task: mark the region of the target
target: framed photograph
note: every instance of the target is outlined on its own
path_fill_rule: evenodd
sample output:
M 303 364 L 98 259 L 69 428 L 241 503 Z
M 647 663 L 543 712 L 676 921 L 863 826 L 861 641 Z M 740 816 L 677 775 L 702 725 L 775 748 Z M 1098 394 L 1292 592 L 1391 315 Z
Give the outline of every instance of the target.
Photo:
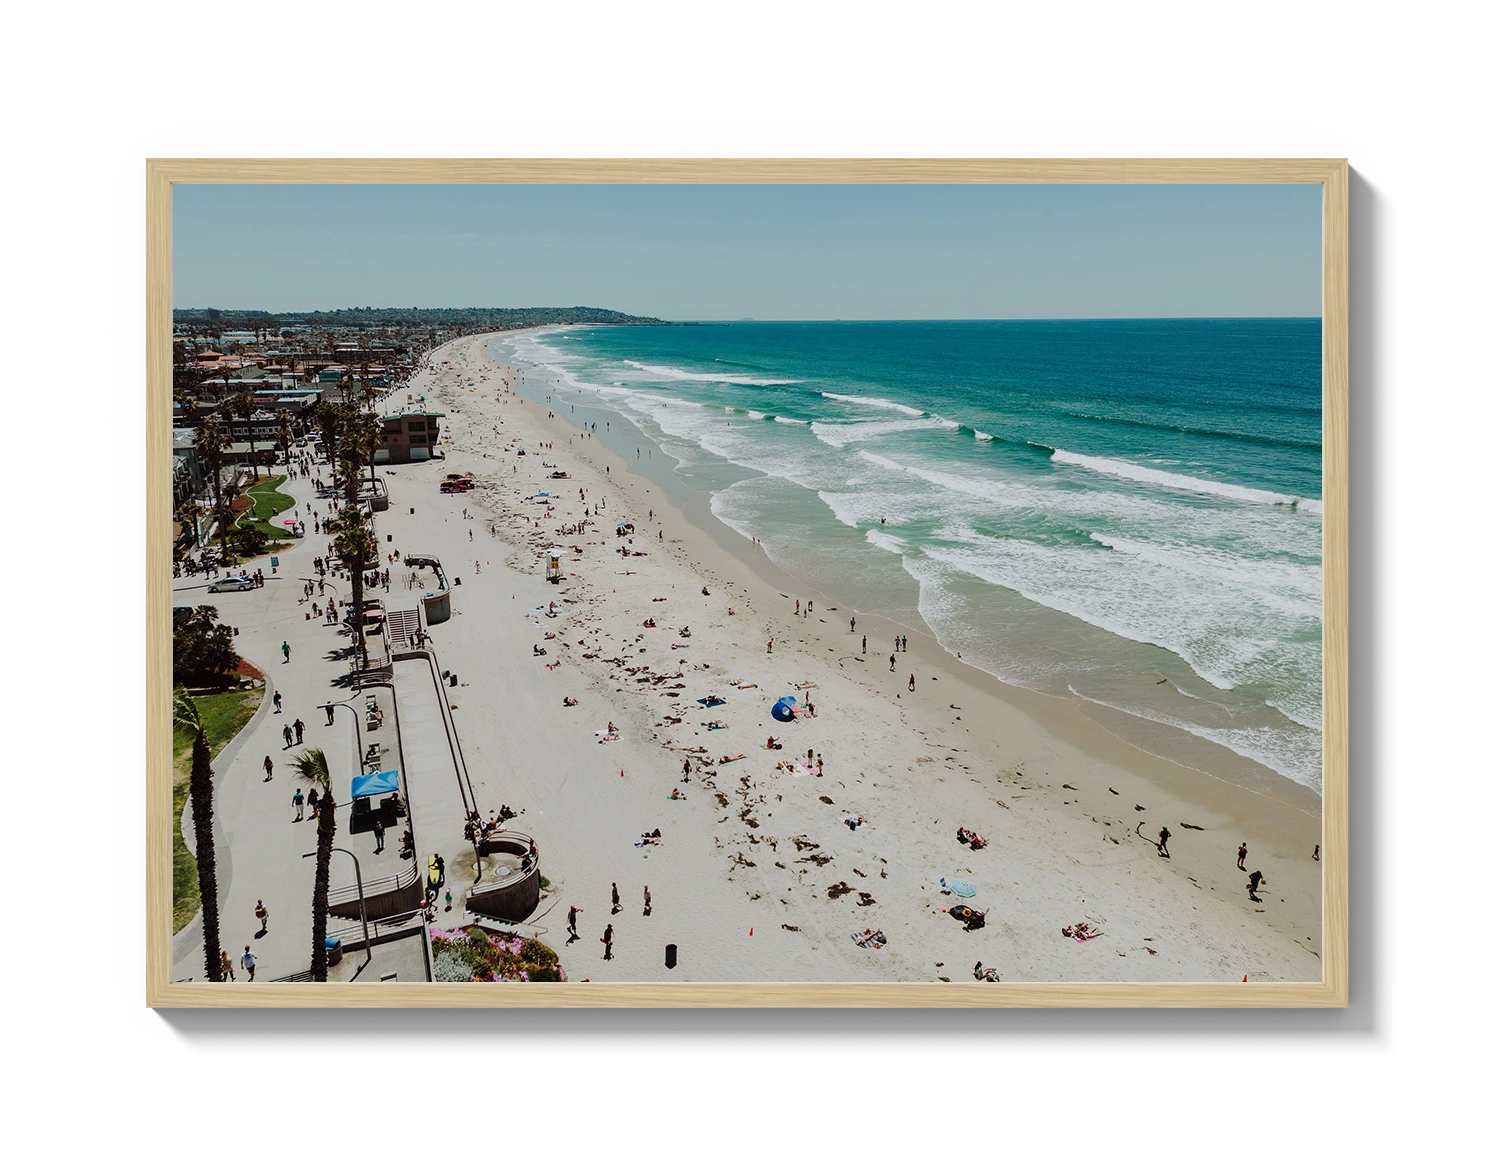
M 1347 1003 L 1347 166 L 1343 160 L 155 160 L 148 162 L 148 1003 L 153 1006 L 1024 1006 L 1341 1007 Z

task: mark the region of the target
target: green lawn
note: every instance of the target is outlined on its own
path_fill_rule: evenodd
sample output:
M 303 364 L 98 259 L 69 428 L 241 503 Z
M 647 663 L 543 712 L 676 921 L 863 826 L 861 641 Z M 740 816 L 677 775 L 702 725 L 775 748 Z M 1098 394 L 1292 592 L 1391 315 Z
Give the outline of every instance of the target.
M 288 537 L 288 529 L 283 525 L 269 522 L 276 516 L 295 507 L 297 501 L 291 496 L 277 490 L 286 480 L 286 476 L 276 476 L 253 485 L 243 493 L 252 501 L 252 507 L 241 513 L 236 522 L 237 526 L 257 529 L 270 539 L 285 541 Z
M 187 803 L 190 776 L 192 737 L 174 729 L 173 783 L 173 934 L 189 923 L 200 908 L 200 898 L 195 857 L 186 846 L 181 830 L 183 811 Z M 194 700 L 203 719 L 211 750 L 215 756 L 248 722 L 264 699 L 264 688 L 263 683 L 251 691 L 235 691 L 195 696 Z

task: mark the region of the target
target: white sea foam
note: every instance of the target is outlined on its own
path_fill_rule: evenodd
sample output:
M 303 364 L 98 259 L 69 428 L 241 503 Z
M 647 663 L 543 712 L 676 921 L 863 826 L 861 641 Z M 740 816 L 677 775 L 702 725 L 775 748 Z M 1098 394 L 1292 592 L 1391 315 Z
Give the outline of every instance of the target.
M 1321 515 L 1323 501 L 1306 499 L 1265 490 L 1162 471 L 1122 460 L 1083 455 L 1059 449 L 1050 456 L 1054 462 L 1081 466 L 1098 473 L 1201 494 L 1207 494 L 1240 501 L 1293 507 Z
M 801 426 L 809 425 L 806 420 L 777 415 L 774 420 L 779 423 Z
M 821 396 L 827 399 L 894 410 L 915 417 L 924 416 L 927 412 L 892 400 L 871 396 L 845 395 L 824 391 Z
M 813 433 L 823 442 L 836 448 L 842 448 L 851 443 L 865 442 L 888 435 L 917 430 L 951 429 L 944 420 L 933 418 L 907 418 L 893 420 L 847 423 L 838 423 L 819 421 L 811 424 Z
M 899 555 L 904 553 L 908 546 L 907 542 L 877 528 L 866 529 L 866 541 L 888 551 Z
M 976 429 L 974 431 L 974 435 L 976 442 L 983 442 L 993 440 L 994 436 Z
M 1155 722 L 1169 725 L 1224 747 L 1318 792 L 1322 792 L 1322 755 L 1320 740 L 1290 731 L 1271 728 L 1234 728 L 1212 727 L 1157 712 L 1150 712 L 1086 695 L 1069 685 L 1068 690 L 1084 701 Z
M 799 379 L 782 379 L 758 377 L 750 375 L 718 373 L 699 373 L 668 366 L 657 366 L 626 360 L 624 364 L 648 374 L 659 380 L 695 381 L 756 386 L 798 385 Z

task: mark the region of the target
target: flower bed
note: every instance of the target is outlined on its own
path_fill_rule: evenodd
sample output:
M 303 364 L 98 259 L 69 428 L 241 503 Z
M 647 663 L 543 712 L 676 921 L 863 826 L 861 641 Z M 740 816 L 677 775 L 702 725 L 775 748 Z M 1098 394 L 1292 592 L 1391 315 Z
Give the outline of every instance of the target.
M 562 982 L 567 980 L 555 951 L 536 940 L 480 926 L 469 926 L 452 929 L 432 927 L 429 931 L 434 964 L 434 979 L 439 982 Z

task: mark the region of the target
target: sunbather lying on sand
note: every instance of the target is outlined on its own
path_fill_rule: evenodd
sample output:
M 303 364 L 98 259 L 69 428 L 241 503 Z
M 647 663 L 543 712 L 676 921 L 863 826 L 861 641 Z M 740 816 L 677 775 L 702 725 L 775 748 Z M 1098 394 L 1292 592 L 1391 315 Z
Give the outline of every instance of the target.
M 1101 936 L 1102 932 L 1086 922 L 1081 922 L 1070 927 L 1061 928 L 1063 935 L 1081 942 L 1088 941 Z
M 563 705 L 566 707 L 570 707 L 579 705 L 579 699 L 565 696 L 563 700 Z
M 987 846 L 988 841 L 972 831 L 960 826 L 957 832 L 957 839 L 959 843 L 967 845 L 973 850 L 977 850 Z
M 853 832 L 860 825 L 867 823 L 865 818 L 861 815 L 854 814 L 843 817 L 843 821 Z
M 729 755 L 721 756 L 717 762 L 720 765 L 746 758 L 745 752 L 731 756 Z
M 713 720 L 699 725 L 709 730 L 727 729 L 727 724 L 719 720 Z
M 669 798 L 674 801 L 679 800 L 684 800 L 687 798 L 676 788 L 674 788 Z
M 867 928 L 864 932 L 850 935 L 858 946 L 879 949 L 888 941 L 882 932 Z
M 973 972 L 973 975 L 976 981 L 998 982 L 998 976 L 994 967 L 982 967 L 981 962 L 976 962 Z

